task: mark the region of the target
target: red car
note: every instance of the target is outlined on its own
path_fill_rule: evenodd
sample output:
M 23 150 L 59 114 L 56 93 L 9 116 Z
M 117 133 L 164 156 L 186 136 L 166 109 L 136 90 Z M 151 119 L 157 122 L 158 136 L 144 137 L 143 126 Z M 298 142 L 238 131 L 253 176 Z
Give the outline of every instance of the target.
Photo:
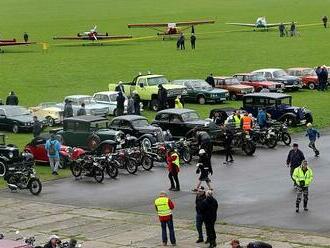
M 271 92 L 282 92 L 284 88 L 284 85 L 281 83 L 272 81 L 268 81 L 262 76 L 257 74 L 249 73 L 238 73 L 240 74 L 235 74 L 233 77 L 237 78 L 240 82 L 242 84 L 252 86 L 254 87 L 255 92 L 259 92 L 264 88 L 270 89 L 268 90 Z
M 300 78 L 302 82 L 303 87 L 304 87 L 311 89 L 316 89 L 314 88 L 318 87 L 319 81 L 318 83 L 318 78 L 314 69 L 310 68 L 289 68 L 288 70 L 287 68 L 287 73 L 292 76 L 296 76 Z

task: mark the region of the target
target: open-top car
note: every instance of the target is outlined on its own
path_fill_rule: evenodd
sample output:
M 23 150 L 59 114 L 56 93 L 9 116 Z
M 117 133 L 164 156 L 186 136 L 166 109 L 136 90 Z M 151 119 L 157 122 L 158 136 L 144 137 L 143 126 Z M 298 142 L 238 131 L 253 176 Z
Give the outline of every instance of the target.
M 63 111 L 61 107 L 57 106 L 56 107 L 57 103 L 53 102 L 43 102 L 45 103 L 40 103 L 40 104 L 34 107 L 30 107 L 29 110 L 32 111 L 33 115 L 37 116 L 39 120 L 40 119 L 46 119 L 48 126 L 53 126 L 57 124 L 61 124 L 63 120 Z
M 287 123 L 290 126 L 294 126 L 300 124 L 313 123 L 312 113 L 308 109 L 301 107 L 292 106 L 292 96 L 286 94 L 278 93 L 253 93 L 244 96 L 243 101 L 243 109 L 248 112 L 251 113 L 256 117 L 260 108 L 264 108 L 267 113 L 269 113 L 272 119 Z
M 24 132 L 32 132 L 33 128 L 33 116 L 27 108 L 20 106 L 4 105 L 0 105 L 0 129 L 3 130 L 12 131 L 13 133 Z M 41 122 L 43 127 L 47 124 L 45 119 L 40 119 L 39 121 Z
M 114 130 L 109 128 L 109 122 L 106 118 L 89 115 L 80 116 L 68 118 L 64 119 L 63 124 L 63 129 L 57 130 L 53 130 L 52 132 L 56 133 L 56 134 L 63 145 L 74 147 L 79 147 L 90 150 L 94 150 L 101 141 L 108 140 L 112 140 L 120 143 L 124 136 L 123 132 Z
M 241 84 L 246 85 L 253 86 L 255 91 L 256 92 L 260 92 L 263 88 L 267 88 L 270 92 L 279 92 L 283 91 L 284 87 L 284 85 L 283 84 L 279 82 L 269 81 L 264 77 L 261 75 L 250 73 L 239 73 L 232 76 L 239 80 Z
M 188 102 L 198 102 L 199 104 L 212 103 L 221 103 L 228 99 L 229 98 L 229 94 L 228 90 L 222 89 L 216 89 L 209 85 L 205 80 L 199 79 L 183 79 L 179 80 L 176 80 L 172 81 L 172 84 L 187 86 L 187 95 L 184 96 L 184 100 Z
M 292 76 L 295 76 L 300 78 L 304 87 L 311 89 L 314 89 L 319 85 L 318 78 L 314 69 L 310 68 L 306 68 L 302 67 L 299 68 L 291 68 L 287 69 L 287 73 Z
M 239 99 L 241 99 L 243 95 L 254 92 L 254 88 L 251 86 L 241 84 L 238 79 L 234 78 L 235 77 L 221 76 L 216 76 L 218 77 L 214 77 L 215 83 L 215 87 L 228 90 L 230 95 L 230 98 L 234 100 Z

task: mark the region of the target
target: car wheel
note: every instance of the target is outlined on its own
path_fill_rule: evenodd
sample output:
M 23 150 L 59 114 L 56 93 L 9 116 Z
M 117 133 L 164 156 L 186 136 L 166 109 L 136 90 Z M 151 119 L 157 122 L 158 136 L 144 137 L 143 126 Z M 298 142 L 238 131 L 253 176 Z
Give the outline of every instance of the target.
M 4 177 L 6 173 L 7 169 L 6 170 L 6 165 L 2 162 L 0 162 L 0 177 Z
M 287 116 L 284 118 L 284 122 L 288 125 L 286 126 L 292 127 L 296 126 L 297 122 L 296 124 L 296 119 L 292 116 Z
M 53 127 L 55 125 L 55 121 L 52 117 L 48 116 L 47 118 L 46 116 L 46 120 L 49 127 Z
M 198 99 L 198 103 L 202 105 L 206 103 L 206 100 L 204 96 L 199 96 Z
M 152 146 L 155 142 L 155 140 L 151 140 L 151 138 L 147 137 L 146 137 L 142 139 L 141 144 L 144 151 L 150 151 Z
M 154 111 L 158 111 L 158 100 L 157 99 L 153 99 L 150 103 L 150 109 Z
M 92 136 L 88 137 L 87 141 L 87 145 L 89 150 L 95 150 L 101 141 L 101 138 L 98 136 L 94 134 L 95 135 L 90 135 Z
M 231 94 L 230 98 L 232 99 L 230 100 L 237 100 L 237 98 L 236 94 Z
M 14 124 L 12 127 L 12 132 L 14 133 L 18 133 L 19 132 L 19 128 L 18 125 Z
M 313 83 L 309 83 L 308 86 L 309 89 L 314 90 L 315 88 L 315 84 Z

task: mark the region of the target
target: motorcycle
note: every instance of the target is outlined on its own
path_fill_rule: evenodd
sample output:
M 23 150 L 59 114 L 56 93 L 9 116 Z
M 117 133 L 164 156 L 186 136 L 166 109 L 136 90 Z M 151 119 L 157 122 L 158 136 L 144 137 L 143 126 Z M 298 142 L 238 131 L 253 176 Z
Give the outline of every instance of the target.
M 249 134 L 245 132 L 241 131 L 236 131 L 238 132 L 234 133 L 232 143 L 232 147 L 237 148 L 241 148 L 243 152 L 247 155 L 253 155 L 256 149 L 256 145 L 255 144 L 252 140 Z
M 126 149 L 122 149 L 115 153 L 111 154 L 112 158 L 118 162 L 119 163 L 115 163 L 118 169 L 126 169 L 130 174 L 134 174 L 136 173 L 138 168 L 137 161 L 132 156 L 133 152 L 132 148 L 128 148 Z
M 101 183 L 104 179 L 104 169 L 97 157 L 90 155 L 86 155 L 74 161 L 70 168 L 73 176 L 76 178 L 80 177 L 83 175 L 89 177 L 93 177 L 97 181 L 95 182 Z
M 119 170 L 118 172 L 119 163 L 115 158 L 115 157 L 110 154 L 108 154 L 101 157 L 97 157 L 94 159 L 100 163 L 100 164 L 104 169 L 109 176 L 114 179 L 118 176 Z
M 175 143 L 175 148 L 177 151 L 181 159 L 186 163 L 190 163 L 194 155 L 198 155 L 198 146 L 194 145 L 191 141 L 185 138 L 181 138 L 180 140 Z
M 85 154 L 86 152 L 84 149 L 75 147 L 66 147 L 63 149 L 61 149 L 60 154 L 60 158 L 61 162 L 60 165 L 61 169 L 66 168 L 71 166 L 75 160 L 76 160 L 81 156 Z
M 13 190 L 21 189 L 19 190 L 27 189 L 34 195 L 39 195 L 42 189 L 42 185 L 40 180 L 37 176 L 35 169 L 33 167 L 33 163 L 28 163 L 24 164 L 24 163 L 19 166 L 9 167 L 7 170 L 6 174 L 4 175 L 4 179 L 7 183 L 9 189 L 15 191 Z M 25 156 L 24 152 L 21 156 Z
M 250 136 L 253 141 L 258 144 L 265 145 L 270 148 L 272 148 L 276 147 L 277 143 L 277 137 L 275 133 L 272 128 L 263 128 L 257 127 L 250 131 Z
M 272 128 L 272 129 L 275 134 L 277 138 L 277 141 L 281 141 L 282 142 L 286 145 L 290 145 L 291 143 L 291 137 L 288 131 L 288 129 L 287 125 L 280 122 L 275 121 L 270 123 L 270 128 Z
M 153 168 L 154 159 L 154 155 L 150 152 L 146 151 L 141 147 L 136 147 L 132 149 L 132 155 L 138 165 L 141 165 L 144 170 L 149 171 Z

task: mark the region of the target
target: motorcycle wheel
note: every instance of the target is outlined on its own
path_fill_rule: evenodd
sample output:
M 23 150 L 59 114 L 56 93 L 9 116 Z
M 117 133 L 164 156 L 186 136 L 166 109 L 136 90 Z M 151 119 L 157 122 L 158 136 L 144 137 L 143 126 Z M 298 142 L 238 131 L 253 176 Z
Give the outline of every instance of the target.
M 141 164 L 144 170 L 149 171 L 153 168 L 153 164 L 154 162 L 152 158 L 151 160 L 151 158 L 147 156 L 143 156 L 141 162 Z
M 68 159 L 66 157 L 62 156 L 60 156 L 60 160 L 59 167 L 61 169 L 65 169 L 68 165 Z
M 130 159 L 128 159 L 126 163 L 125 167 L 128 172 L 129 173 L 131 174 L 135 174 L 137 171 L 138 167 L 135 161 L 133 161 Z
M 116 166 L 112 165 L 107 165 L 106 167 L 106 171 L 109 176 L 114 179 L 118 176 L 118 168 Z
M 185 163 L 190 163 L 192 159 L 192 155 L 190 149 L 188 148 L 183 148 L 182 152 L 181 153 L 182 158 Z
M 102 183 L 102 182 L 104 179 L 104 170 L 100 169 L 102 168 L 96 167 L 94 169 L 94 180 L 95 178 L 96 182 L 101 183 Z
M 37 178 L 32 178 L 31 180 L 30 178 L 29 187 L 29 191 L 30 189 L 31 194 L 35 195 L 39 195 L 42 189 L 42 185 L 40 180 Z
M 256 149 L 256 147 L 254 143 L 250 142 L 247 142 L 243 144 L 242 149 L 245 154 L 250 156 L 253 155 Z
M 282 134 L 282 140 L 285 145 L 290 145 L 291 143 L 291 137 L 289 133 L 285 132 Z
M 269 137 L 271 138 L 267 139 L 266 144 L 268 148 L 275 148 L 277 144 L 277 140 L 276 136 L 271 136 Z
M 73 176 L 76 177 L 80 177 L 82 173 L 82 169 L 80 165 L 81 164 L 79 164 L 75 162 L 74 162 L 71 167 L 71 169 L 70 167 Z

